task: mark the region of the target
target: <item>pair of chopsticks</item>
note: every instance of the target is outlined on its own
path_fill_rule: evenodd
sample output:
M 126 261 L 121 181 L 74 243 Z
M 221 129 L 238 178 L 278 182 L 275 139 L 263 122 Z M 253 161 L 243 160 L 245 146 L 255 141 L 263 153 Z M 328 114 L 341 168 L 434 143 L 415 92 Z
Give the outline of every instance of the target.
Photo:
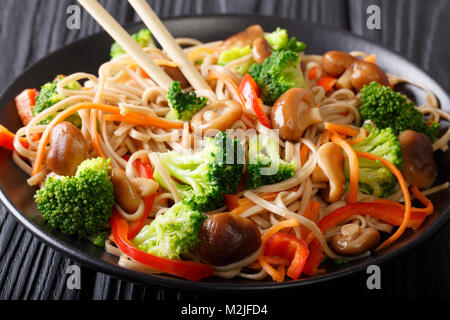
M 173 81 L 142 49 L 136 42 L 118 22 L 95 0 L 77 0 L 102 27 L 139 65 L 159 86 L 167 90 Z M 147 27 L 158 41 L 171 59 L 177 63 L 180 70 L 195 90 L 212 90 L 205 80 L 186 56 L 181 48 L 155 13 L 145 0 L 128 0 L 131 5 L 141 18 Z

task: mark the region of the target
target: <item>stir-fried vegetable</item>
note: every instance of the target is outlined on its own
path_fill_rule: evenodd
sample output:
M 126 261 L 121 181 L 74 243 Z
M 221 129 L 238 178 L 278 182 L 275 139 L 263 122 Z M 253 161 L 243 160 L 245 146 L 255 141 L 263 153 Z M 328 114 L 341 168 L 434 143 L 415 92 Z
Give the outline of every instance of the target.
M 260 98 L 260 91 L 258 86 L 252 77 L 247 73 L 242 80 L 239 88 L 245 101 L 247 109 L 253 110 L 258 119 L 261 123 L 263 125 L 268 128 L 271 128 L 271 124 L 267 116 L 262 107 L 262 102 Z
M 186 254 L 199 242 L 198 233 L 201 226 L 206 217 L 200 212 L 181 202 L 179 202 L 171 207 L 168 211 L 158 217 L 148 225 L 145 225 L 139 233 L 132 239 L 131 243 L 141 250 L 154 255 L 171 259 L 179 259 L 181 254 Z
M 241 48 L 239 47 L 235 47 L 228 50 L 222 51 L 218 59 L 217 64 L 221 66 L 224 66 L 230 62 L 248 55 L 251 54 L 252 50 L 250 46 L 250 45 Z M 240 64 L 234 68 L 235 70 L 243 75 L 247 72 L 250 66 L 254 63 L 254 59 L 250 59 L 248 62 Z
M 214 271 L 212 267 L 202 263 L 190 261 L 186 261 L 174 260 L 156 256 L 140 250 L 133 246 L 128 239 L 128 224 L 126 220 L 120 216 L 118 212 L 114 210 L 110 221 L 115 243 L 121 251 L 131 258 L 149 267 L 177 276 L 195 281 L 214 275 Z
M 259 86 L 264 104 L 271 105 L 286 91 L 291 88 L 298 87 L 309 89 L 300 67 L 300 58 L 296 52 L 289 50 L 280 50 L 274 52 L 261 64 L 256 63 L 251 66 L 249 70 L 249 73 Z
M 439 132 L 440 124 L 437 122 L 428 123 L 424 120 L 420 111 L 415 108 L 413 102 L 408 102 L 405 96 L 398 92 L 394 91 L 389 86 L 383 86 L 376 82 L 372 82 L 368 86 L 364 86 L 361 90 L 361 100 L 362 104 L 359 110 L 361 118 L 361 123 L 367 120 L 372 121 L 377 128 L 391 128 L 396 135 L 408 129 L 425 134 L 432 141 L 434 141 Z
M 278 142 L 275 138 L 265 134 L 261 134 L 250 139 L 249 162 L 247 166 L 247 187 L 251 189 L 255 189 L 261 186 L 273 184 L 291 178 L 295 173 L 295 164 L 293 160 L 289 163 L 281 159 L 279 155 Z
M 243 156 L 243 151 L 238 140 L 229 138 L 225 132 L 219 132 L 214 139 L 208 139 L 206 144 L 202 151 L 187 155 L 173 151 L 161 154 L 159 157 L 162 164 L 168 172 L 170 176 L 175 177 L 179 182 L 174 182 L 177 187 L 184 202 L 190 205 L 195 209 L 204 212 L 216 209 L 224 205 L 224 194 L 231 194 L 236 192 L 236 188 L 242 177 L 243 161 L 238 158 Z M 154 177 L 159 184 L 167 189 L 167 185 L 161 177 L 159 172 L 155 170 Z M 229 153 L 232 158 L 227 160 L 227 156 Z
M 176 120 L 176 119 L 180 120 L 187 121 L 191 120 L 193 116 L 207 104 L 208 99 L 204 97 L 199 97 L 193 92 L 183 92 L 180 86 L 180 82 L 174 81 L 170 87 L 168 91 L 167 97 L 170 109 L 166 116 L 167 119 Z
M 297 41 L 296 37 L 289 38 L 288 34 L 286 29 L 282 29 L 278 27 L 276 30 L 270 33 L 266 33 L 264 36 L 267 41 L 274 51 L 281 50 L 291 50 L 297 52 L 305 51 L 306 47 L 305 42 Z
M 76 235 L 80 238 L 95 237 L 104 229 L 111 215 L 112 208 L 114 204 L 114 195 L 113 186 L 109 176 L 111 168 L 110 161 L 103 158 L 84 160 L 79 166 L 75 176 L 71 177 L 65 177 L 61 176 L 53 177 L 48 177 L 45 182 L 44 187 L 36 192 L 35 199 L 38 208 L 42 214 L 44 220 L 48 222 L 51 226 L 60 230 L 64 233 L 71 235 Z
M 397 182 L 395 176 L 391 173 L 389 169 L 379 163 L 364 159 L 359 159 L 359 191 L 380 198 L 384 198 L 396 192 Z M 397 137 L 391 128 L 381 129 L 376 129 L 370 125 L 363 127 L 370 132 L 366 138 L 352 146 L 355 151 L 360 151 L 367 152 L 382 157 L 394 164 L 397 168 L 401 169 L 402 165 L 402 156 L 401 147 Z M 350 175 L 350 171 L 347 162 L 344 172 L 348 181 Z
M 134 40 L 143 48 L 148 47 L 155 47 L 155 45 L 151 35 L 150 30 L 146 29 L 141 29 L 140 31 L 131 35 Z M 111 46 L 110 53 L 111 59 L 113 59 L 117 57 L 126 53 L 124 49 L 116 42 Z
M 57 90 L 57 84 L 63 77 L 58 75 L 53 82 L 48 82 L 42 86 L 39 94 L 36 98 L 36 103 L 33 109 L 33 115 L 35 116 L 59 102 L 66 98 L 65 96 L 59 94 Z M 81 127 L 81 118 L 76 114 L 69 116 L 66 120 L 72 123 L 79 128 Z M 65 89 L 74 90 L 81 90 L 81 86 L 78 82 L 74 81 L 65 86 Z M 40 121 L 40 124 L 48 124 L 56 116 L 56 112 L 46 117 Z

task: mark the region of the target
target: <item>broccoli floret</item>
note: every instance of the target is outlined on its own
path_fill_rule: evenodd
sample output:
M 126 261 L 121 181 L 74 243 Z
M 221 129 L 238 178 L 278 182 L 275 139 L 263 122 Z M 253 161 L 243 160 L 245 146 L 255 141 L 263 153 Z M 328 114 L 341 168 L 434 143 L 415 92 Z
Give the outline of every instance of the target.
M 87 237 L 88 240 L 92 242 L 95 246 L 103 248 L 105 244 L 105 242 L 108 238 L 109 234 L 109 232 L 105 231 L 101 231 L 101 232 L 95 235 Z
M 288 50 L 280 50 L 272 53 L 271 56 L 264 60 L 263 65 L 256 63 L 249 68 L 249 73 L 257 83 L 261 90 L 262 99 L 266 105 L 273 105 L 276 100 L 286 91 L 291 88 L 298 87 L 309 89 L 300 67 L 300 57 L 294 51 Z
M 255 136 L 250 141 L 249 162 L 247 166 L 247 188 L 254 189 L 264 185 L 268 185 L 280 182 L 290 178 L 295 174 L 295 162 L 293 161 L 289 163 L 279 158 L 278 142 L 272 137 L 266 134 L 260 134 L 259 136 Z
M 392 90 L 390 87 L 382 85 L 376 82 L 372 82 L 364 87 L 360 90 L 362 104 L 359 110 L 361 118 L 361 123 L 367 120 L 371 120 L 375 124 L 377 128 L 392 128 L 396 135 L 408 129 L 425 134 L 433 142 L 439 133 L 440 123 L 434 122 L 430 125 L 423 120 L 422 113 L 415 108 L 413 103 L 407 101 L 406 97 L 400 93 Z
M 140 31 L 136 33 L 131 35 L 134 40 L 143 48 L 148 47 L 155 47 L 155 45 L 150 32 L 149 29 L 141 29 Z M 116 42 L 111 46 L 110 53 L 111 59 L 113 59 L 117 57 L 126 53 L 126 51 Z
M 270 33 L 266 33 L 264 36 L 267 41 L 274 51 L 285 49 L 283 50 L 291 50 L 297 52 L 305 51 L 306 47 L 305 42 L 297 41 L 296 37 L 291 37 L 289 40 L 288 34 L 286 29 L 282 29 L 278 27 L 276 30 Z
M 183 92 L 179 82 L 174 81 L 169 88 L 167 96 L 168 101 L 170 109 L 166 116 L 167 119 L 176 120 L 176 119 L 180 120 L 187 121 L 191 120 L 193 116 L 207 104 L 208 99 L 205 97 L 199 97 L 193 92 Z
M 338 259 L 333 259 L 333 262 L 337 269 L 342 269 L 346 267 L 347 266 L 348 266 L 349 261 L 347 259 L 343 258 L 336 258 Z
M 133 245 L 142 250 L 154 255 L 171 259 L 179 259 L 181 254 L 185 254 L 199 242 L 198 232 L 206 217 L 200 212 L 181 202 L 179 202 L 171 207 L 167 212 L 158 216 L 151 224 L 144 226 L 138 234 L 131 241 Z
M 48 222 L 51 226 L 58 229 L 64 233 L 70 235 L 75 235 L 81 238 L 95 237 L 106 227 L 111 214 L 113 205 L 115 204 L 113 185 L 110 179 L 110 172 L 111 168 L 110 161 L 100 157 L 98 158 L 85 160 L 79 166 L 74 177 L 57 176 L 47 178 L 42 189 L 38 190 L 35 195 L 35 200 L 38 208 L 41 212 L 44 220 Z
M 390 170 L 377 161 L 367 160 L 369 159 L 359 158 L 359 190 L 364 193 L 380 198 L 384 198 L 396 192 L 397 182 L 396 177 L 392 174 Z M 401 146 L 395 133 L 392 128 L 376 129 L 371 125 L 365 125 L 364 128 L 369 131 L 369 135 L 362 141 L 353 145 L 353 150 L 358 151 L 367 152 L 384 158 L 396 166 L 400 171 L 402 167 L 402 155 Z M 347 162 L 344 171 L 347 181 L 349 180 L 349 168 Z
M 232 61 L 243 57 L 251 53 L 252 50 L 249 44 L 246 46 L 241 48 L 239 47 L 235 47 L 225 51 L 222 51 L 218 59 L 218 60 L 217 64 L 223 66 Z M 248 72 L 249 67 L 254 63 L 254 59 L 250 61 L 234 68 L 235 70 L 243 75 Z
M 170 176 L 175 177 L 180 183 L 174 182 L 179 191 L 184 203 L 190 205 L 195 209 L 204 212 L 216 209 L 224 205 L 224 194 L 235 193 L 238 184 L 242 178 L 243 164 L 244 160 L 240 161 L 243 156 L 244 152 L 238 140 L 229 138 L 225 132 L 219 132 L 215 138 L 209 138 L 203 150 L 187 155 L 172 151 L 158 155 L 160 160 Z M 167 186 L 157 170 L 154 175 L 155 180 L 163 187 L 167 189 Z
M 41 88 L 40 92 L 36 99 L 36 103 L 33 109 L 33 115 L 35 116 L 59 102 L 66 98 L 65 96 L 59 94 L 57 90 L 57 84 L 64 76 L 57 76 L 53 82 L 49 82 L 44 84 Z M 65 119 L 81 129 L 81 119 L 78 114 L 74 114 Z M 77 81 L 73 81 L 64 87 L 65 89 L 74 90 L 81 90 L 81 85 Z M 56 116 L 57 112 L 55 112 L 45 118 L 38 123 L 44 125 L 50 123 L 52 119 Z

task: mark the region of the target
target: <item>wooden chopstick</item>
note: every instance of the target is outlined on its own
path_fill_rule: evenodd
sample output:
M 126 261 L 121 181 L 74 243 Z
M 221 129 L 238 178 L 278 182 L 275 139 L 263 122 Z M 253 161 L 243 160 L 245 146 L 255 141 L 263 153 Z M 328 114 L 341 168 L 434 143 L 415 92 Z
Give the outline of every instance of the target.
M 141 68 L 161 87 L 167 90 L 173 81 L 142 49 L 136 42 L 108 12 L 95 0 L 77 0 L 115 41 L 119 43 L 126 52 L 131 55 Z
M 212 90 L 208 84 L 185 54 L 181 48 L 155 13 L 145 0 L 128 0 L 129 2 L 158 41 L 165 50 L 170 58 L 174 61 L 178 63 L 180 70 L 195 90 Z

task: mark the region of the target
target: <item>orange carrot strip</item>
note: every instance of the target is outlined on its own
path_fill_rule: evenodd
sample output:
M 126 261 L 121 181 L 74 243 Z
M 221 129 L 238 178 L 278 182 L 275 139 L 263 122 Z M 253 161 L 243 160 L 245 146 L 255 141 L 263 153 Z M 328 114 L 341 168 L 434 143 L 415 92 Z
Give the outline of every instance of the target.
M 303 216 L 309 219 L 311 218 L 309 218 L 311 215 L 311 209 L 313 201 L 310 199 L 304 213 L 303 212 Z M 309 229 L 302 225 L 300 225 L 301 236 L 302 240 L 304 240 L 306 236 L 307 232 L 308 234 Z
M 217 72 L 213 71 L 209 73 L 208 79 L 212 80 L 216 80 L 218 79 L 223 80 L 227 87 L 235 96 L 239 98 L 242 107 L 244 111 L 246 111 L 245 106 L 245 99 L 242 94 L 235 82 L 229 77 L 228 76 Z
M 369 62 L 376 64 L 376 55 L 373 53 L 369 55 L 364 58 L 364 61 Z
M 300 157 L 301 165 L 303 166 L 306 162 L 308 157 L 309 149 L 307 145 L 306 144 L 302 144 L 300 148 Z
M 199 54 L 212 54 L 216 51 L 215 50 L 211 48 L 200 47 L 195 49 L 188 54 L 188 59 L 192 61 L 196 61 Z
M 433 213 L 434 211 L 434 206 L 431 201 L 427 198 L 415 187 L 411 187 L 411 190 L 413 194 L 425 207 L 426 208 L 420 208 L 412 207 L 411 209 L 412 213 L 424 213 L 425 215 L 429 215 Z M 398 202 L 392 200 L 384 199 L 376 199 L 372 202 L 383 203 L 393 205 L 398 207 L 404 209 L 404 205 Z
M 248 209 L 254 206 L 255 205 L 252 201 L 247 198 L 243 198 L 238 200 L 239 204 L 240 205 L 229 212 L 239 215 L 241 214 Z M 275 200 L 279 192 L 270 192 L 272 193 L 268 193 L 260 195 L 264 200 L 271 201 Z
M 317 220 L 319 214 L 320 208 L 320 202 L 312 201 L 310 199 L 310 203 L 309 210 L 307 210 L 303 216 L 309 219 L 314 222 Z M 310 233 L 309 229 L 303 226 L 301 226 L 301 232 L 303 241 L 307 238 Z
M 411 200 L 407 184 L 402 174 L 392 163 L 381 157 L 374 155 L 370 153 L 357 151 L 357 156 L 371 160 L 377 160 L 381 162 L 385 166 L 395 175 L 400 185 L 403 194 L 405 205 L 405 211 L 402 222 L 396 232 L 392 235 L 379 246 L 376 250 L 380 250 L 386 247 L 392 243 L 400 237 L 403 233 L 408 225 L 410 219 L 411 213 Z
M 271 276 L 274 281 L 279 282 L 283 282 L 285 277 L 284 272 L 282 272 L 281 268 L 275 269 L 266 261 L 264 253 L 265 244 L 272 235 L 285 228 L 294 227 L 299 225 L 299 222 L 295 219 L 288 219 L 290 220 L 285 220 L 278 223 L 269 228 L 265 234 L 261 238 L 262 246 L 262 250 L 260 256 L 258 257 L 258 261 L 264 270 Z
M 344 150 L 347 156 L 349 162 L 350 176 L 348 203 L 354 203 L 357 201 L 359 181 L 359 164 L 357 155 L 351 146 L 343 139 L 337 134 L 333 133 L 331 136 L 331 140 Z
M 336 84 L 336 83 L 338 79 L 334 77 L 328 76 L 323 76 L 318 80 L 317 85 L 322 87 L 326 93 L 327 92 L 334 87 L 333 86 Z
M 362 141 L 366 138 L 367 134 L 366 130 L 363 128 L 361 128 L 360 131 L 359 135 L 351 139 L 345 140 L 351 145 L 353 145 Z
M 101 144 L 99 138 L 99 133 L 97 129 L 98 128 L 97 123 L 98 115 L 98 111 L 94 109 L 95 110 L 91 110 L 90 125 L 89 123 L 90 128 L 93 145 L 95 151 L 96 151 L 97 155 L 106 158 L 106 157 L 101 147 Z
M 100 110 L 108 112 L 116 113 L 121 112 L 119 108 L 114 106 L 103 104 L 94 103 L 88 102 L 79 103 L 69 107 L 55 116 L 55 117 L 49 124 L 45 130 L 40 140 L 35 160 L 33 166 L 32 175 L 36 174 L 40 171 L 45 153 L 45 149 L 48 143 L 51 130 L 55 125 L 61 122 L 65 119 L 79 110 L 84 109 L 93 109 Z
M 129 113 L 125 116 L 118 114 L 108 114 L 103 116 L 104 121 L 115 121 L 133 124 L 137 125 L 152 126 L 165 129 L 183 129 L 183 122 L 179 122 L 166 120 L 162 118 L 141 114 L 133 113 Z
M 426 208 L 413 208 L 413 211 L 416 212 L 422 212 L 426 214 L 427 215 L 432 214 L 434 211 L 434 207 L 431 201 L 415 187 L 414 186 L 410 188 L 413 194 L 425 207 Z
M 349 126 L 345 125 L 335 124 L 327 122 L 324 122 L 325 129 L 329 130 L 329 131 L 350 136 L 356 136 L 360 133 L 358 131 Z

